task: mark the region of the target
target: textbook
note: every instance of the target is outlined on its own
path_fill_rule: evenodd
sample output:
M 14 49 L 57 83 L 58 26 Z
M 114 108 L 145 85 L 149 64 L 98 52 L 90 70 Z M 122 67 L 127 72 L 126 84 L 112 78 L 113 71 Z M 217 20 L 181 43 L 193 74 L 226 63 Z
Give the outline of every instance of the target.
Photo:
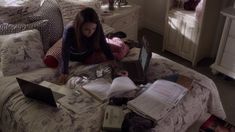
M 132 110 L 138 114 L 156 121 L 164 117 L 173 107 L 177 105 L 186 94 L 188 91 L 188 89 L 179 84 L 176 83 L 171 81 L 165 80 L 157 80 L 145 91 L 135 98 L 127 103 L 127 107 Z
M 183 86 L 189 90 L 193 89 L 192 88 L 192 85 L 193 79 L 190 78 L 186 76 L 178 74 L 174 74 L 161 78 L 169 81 L 175 82 Z
M 221 119 L 214 115 L 211 115 L 201 126 L 199 130 L 199 132 L 235 132 L 235 126 L 229 123 L 222 119 Z

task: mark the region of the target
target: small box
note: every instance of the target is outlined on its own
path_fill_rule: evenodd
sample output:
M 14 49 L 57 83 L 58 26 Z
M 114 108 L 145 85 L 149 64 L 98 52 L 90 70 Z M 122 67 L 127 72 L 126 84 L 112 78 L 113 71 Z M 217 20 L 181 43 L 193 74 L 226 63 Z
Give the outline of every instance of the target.
M 103 130 L 108 131 L 113 131 L 117 132 L 121 131 L 122 125 L 122 123 L 124 119 L 124 115 L 125 115 L 122 108 L 123 107 L 117 106 L 108 105 L 105 110 L 104 118 L 103 123 L 103 127 L 102 125 Z

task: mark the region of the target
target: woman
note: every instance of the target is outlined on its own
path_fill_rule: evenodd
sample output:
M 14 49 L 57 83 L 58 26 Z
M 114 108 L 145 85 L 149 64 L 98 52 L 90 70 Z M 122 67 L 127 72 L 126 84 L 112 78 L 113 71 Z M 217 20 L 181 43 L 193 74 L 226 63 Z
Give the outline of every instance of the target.
M 80 11 L 73 22 L 67 26 L 63 34 L 62 43 L 62 57 L 61 74 L 59 78 L 59 83 L 63 83 L 62 84 L 66 83 L 68 75 L 68 70 L 69 60 L 74 61 L 82 62 L 86 63 L 89 59 L 93 59 L 93 63 L 98 63 L 109 60 L 114 60 L 114 57 L 109 46 L 106 41 L 105 38 L 102 27 L 97 14 L 94 9 L 88 7 Z

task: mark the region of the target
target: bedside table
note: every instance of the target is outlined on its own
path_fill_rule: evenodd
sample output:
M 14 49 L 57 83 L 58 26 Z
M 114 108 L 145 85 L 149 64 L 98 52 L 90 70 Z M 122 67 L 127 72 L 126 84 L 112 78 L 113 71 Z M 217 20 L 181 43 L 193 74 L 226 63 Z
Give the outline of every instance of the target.
M 137 40 L 138 30 L 138 29 L 139 11 L 140 7 L 136 5 L 128 4 L 128 5 L 120 7 L 114 7 L 116 8 L 112 11 L 109 11 L 107 8 L 109 7 L 103 7 L 102 6 L 103 10 L 101 14 L 102 19 L 104 23 L 114 28 L 116 32 L 117 31 L 121 31 L 127 34 L 127 39 L 135 40 L 135 41 Z M 107 13 L 104 13 L 105 12 Z

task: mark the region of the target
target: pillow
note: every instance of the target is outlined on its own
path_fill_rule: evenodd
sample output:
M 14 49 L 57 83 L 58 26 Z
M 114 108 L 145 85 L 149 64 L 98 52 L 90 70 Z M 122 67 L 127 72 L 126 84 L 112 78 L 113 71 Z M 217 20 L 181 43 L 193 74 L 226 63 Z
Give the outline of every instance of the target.
M 17 33 L 23 31 L 32 29 L 36 29 L 39 30 L 42 38 L 44 52 L 46 52 L 49 48 L 48 40 L 49 38 L 47 37 L 48 31 L 48 20 L 39 20 L 41 21 L 32 22 L 34 23 L 24 24 L 11 24 L 3 23 L 5 24 L 0 24 L 0 35 L 5 35 L 13 33 Z
M 45 0 L 2 0 L 4 1 L 0 1 L 0 23 L 15 23 L 20 21 L 24 19 L 23 17 L 29 14 L 38 10 L 44 1 Z
M 7 35 L 5 35 L 5 39 L 2 44 L 1 49 L 1 63 L 3 75 L 6 76 L 12 75 L 28 71 L 45 66 L 42 60 L 43 56 L 44 56 L 42 43 L 41 40 L 40 34 L 38 30 L 34 29 L 35 30 L 29 30 L 13 34 Z
M 1 46 L 5 39 L 5 35 L 0 35 L 0 52 L 1 50 Z M 0 63 L 1 61 L 1 53 L 0 55 Z
M 113 55 L 114 55 L 115 59 L 120 60 L 124 58 L 127 54 L 129 51 L 129 47 L 119 38 L 115 37 L 111 39 L 106 38 L 106 40 L 109 45 Z M 95 64 L 107 61 L 107 59 L 102 51 L 98 51 L 96 52 L 95 52 L 86 58 L 83 63 L 88 64 Z
M 63 25 L 62 15 L 58 4 L 56 1 L 57 0 L 46 0 L 43 4 L 39 10 L 32 14 L 32 16 L 30 16 L 30 19 L 34 21 L 43 20 L 48 20 L 48 24 L 49 28 L 48 27 L 47 37 L 49 41 L 49 47 L 50 47 L 54 44 L 62 37 L 63 31 L 64 26 Z
M 126 56 L 129 51 L 129 49 L 128 45 L 127 45 L 119 38 L 115 37 L 111 39 L 106 38 L 107 43 L 109 44 L 113 54 L 117 60 L 120 60 Z
M 62 39 L 61 39 L 57 41 L 47 52 L 44 58 L 44 60 L 43 60 L 46 65 L 47 66 L 52 68 L 56 68 L 58 65 L 61 59 L 62 45 Z

